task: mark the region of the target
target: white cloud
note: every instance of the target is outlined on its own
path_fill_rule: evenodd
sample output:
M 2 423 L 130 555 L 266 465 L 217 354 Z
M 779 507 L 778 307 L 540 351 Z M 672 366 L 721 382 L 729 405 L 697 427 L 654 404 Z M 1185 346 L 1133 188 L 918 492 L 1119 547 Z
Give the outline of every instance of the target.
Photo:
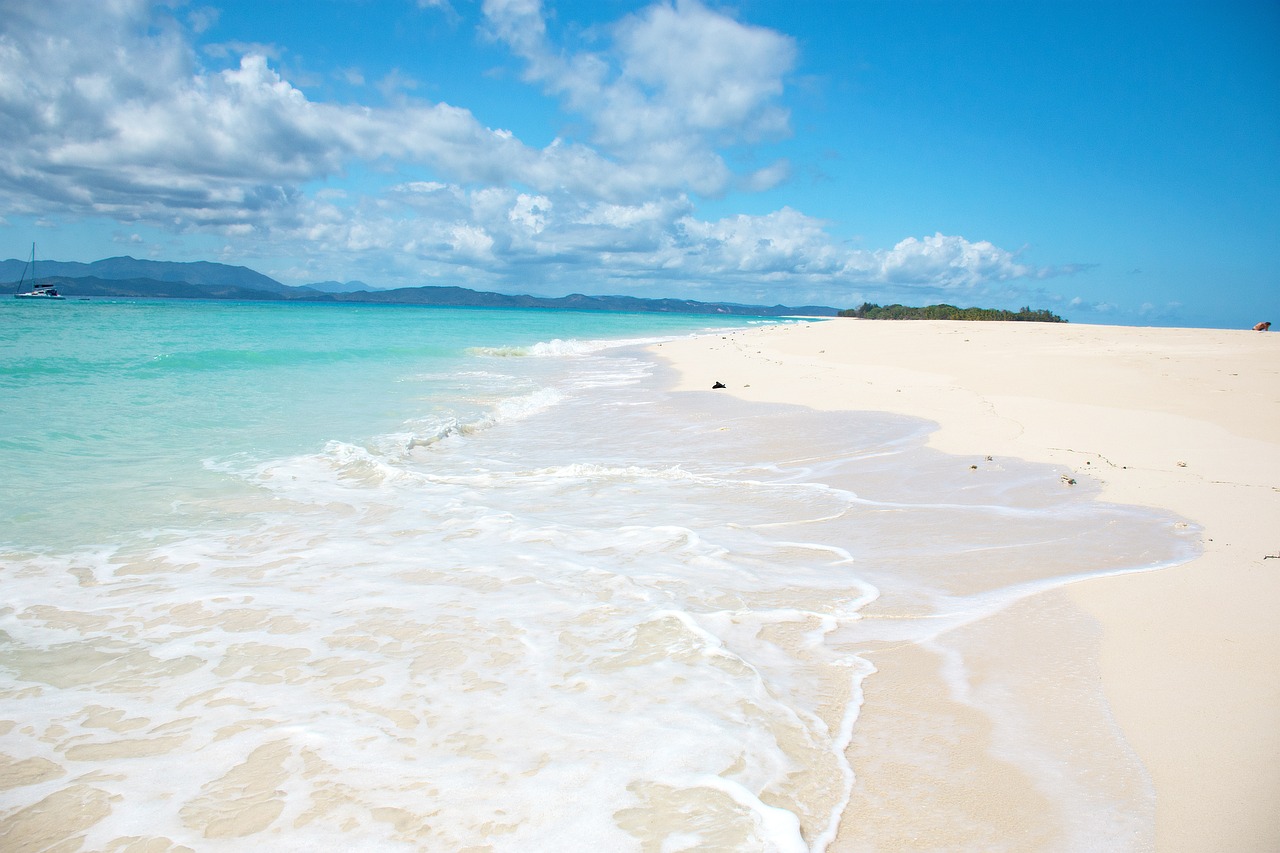
M 87 212 L 158 221 L 215 224 L 249 219 L 267 224 L 296 198 L 299 184 L 339 174 L 351 163 L 386 159 L 430 169 L 455 181 L 568 188 L 602 199 L 635 195 L 655 175 L 648 169 L 632 175 L 587 148 L 557 143 L 543 152 L 527 147 L 508 132 L 485 129 L 467 109 L 410 101 L 396 108 L 380 109 L 313 102 L 276 72 L 261 54 L 245 54 L 236 67 L 205 72 L 173 21 L 154 32 L 147 3 L 83 4 L 54 1 L 41 9 L 65 6 L 62 16 L 28 16 L 26 37 L 0 36 L 0 80 L 6 144 L 0 155 L 0 197 L 11 210 L 57 201 Z M 63 20 L 83 28 L 65 30 Z
M 284 52 L 278 45 L 258 42 L 253 43 L 238 41 L 232 41 L 225 43 L 208 44 L 203 47 L 203 53 L 211 57 L 223 59 L 229 59 L 244 55 L 250 54 L 264 57 L 271 60 L 279 60 Z
M 798 276 L 829 275 L 840 269 L 838 254 L 819 221 L 787 208 L 762 216 L 741 215 L 711 223 L 687 217 L 680 222 L 681 248 L 688 264 L 696 264 L 704 276 L 740 273 L 755 273 Z
M 550 43 L 538 0 L 486 0 L 483 8 L 494 35 L 526 62 L 526 79 L 542 84 L 592 125 L 591 143 L 645 177 L 648 186 L 659 189 L 682 185 L 702 194 L 716 194 L 728 188 L 733 177 L 716 148 L 788 133 L 788 114 L 777 102 L 796 55 L 793 40 L 773 31 L 742 24 L 693 0 L 682 0 L 672 7 L 661 1 L 615 26 L 613 52 L 565 54 Z
M 648 227 L 654 225 L 663 226 L 689 214 L 692 207 L 684 197 L 680 198 L 650 201 L 637 205 L 625 205 L 602 203 L 592 205 L 584 211 L 577 221 L 585 225 L 598 225 L 620 229 L 632 229 Z
M 986 282 L 996 282 L 1038 275 L 1038 269 L 1017 262 L 1013 254 L 986 241 L 972 242 L 958 236 L 948 236 L 939 233 L 919 239 L 910 236 L 901 241 L 890 250 L 859 254 L 851 263 L 849 273 L 866 276 L 868 280 L 894 284 L 924 284 L 947 287 L 971 286 Z
M 774 102 L 782 93 L 784 78 L 796 60 L 793 40 L 773 31 L 740 23 L 693 0 L 681 0 L 673 7 L 661 2 L 630 18 L 618 28 L 618 42 L 622 56 L 622 81 L 649 94 L 649 100 L 666 115 L 691 128 L 723 130 L 748 137 L 786 131 L 788 113 Z
M 418 89 L 421 84 L 417 80 L 398 69 L 393 69 L 375 84 L 375 88 L 387 99 L 391 100 L 405 93 L 410 93 Z
M 558 139 L 539 150 L 507 130 L 487 128 L 465 107 L 416 99 L 408 76 L 383 79 L 397 93 L 393 106 L 377 108 L 312 100 L 253 48 L 225 67 L 209 68 L 181 22 L 147 0 L 1 2 L 8 26 L 0 35 L 0 216 L 54 212 L 66 216 L 101 216 L 175 232 L 199 230 L 234 238 L 246 262 L 255 252 L 295 256 L 288 273 L 317 279 L 358 278 L 385 286 L 418 284 L 448 275 L 450 284 L 550 291 L 618 289 L 672 295 L 703 286 L 715 297 L 758 293 L 766 286 L 840 303 L 855 289 L 874 286 L 955 290 L 1053 274 L 987 242 L 939 234 L 907 238 L 888 250 L 855 250 L 831 236 L 828 224 L 790 208 L 705 222 L 696 215 L 698 196 L 777 188 L 791 172 L 785 160 L 737 175 L 721 154 L 726 148 L 789 132 L 781 95 L 797 56 L 793 40 L 689 0 L 653 5 L 608 29 L 611 40 L 600 52 L 570 52 L 553 42 L 537 0 L 484 0 L 488 28 L 524 63 L 525 74 L 587 122 L 588 140 Z M 388 176 L 381 188 L 324 187 L 354 168 L 373 173 L 385 166 Z M 216 19 L 203 12 L 194 18 L 204 27 Z M 348 68 L 347 80 L 363 81 L 362 73 Z
M 541 232 L 546 226 L 551 212 L 552 204 L 549 199 L 544 196 L 532 196 L 520 193 L 515 202 L 508 212 L 507 217 L 512 224 L 525 229 L 533 234 Z
M 478 261 L 486 260 L 490 258 L 494 242 L 493 238 L 481 228 L 468 225 L 456 225 L 451 231 L 451 246 L 453 253 L 466 259 Z
M 783 183 L 790 175 L 791 168 L 789 162 L 785 160 L 779 160 L 770 165 L 755 171 L 744 177 L 740 183 L 741 188 L 750 192 L 759 192 L 771 189 Z
M 213 7 L 205 6 L 192 9 L 188 15 L 188 22 L 193 32 L 200 33 L 205 31 L 212 27 L 220 18 L 220 10 Z

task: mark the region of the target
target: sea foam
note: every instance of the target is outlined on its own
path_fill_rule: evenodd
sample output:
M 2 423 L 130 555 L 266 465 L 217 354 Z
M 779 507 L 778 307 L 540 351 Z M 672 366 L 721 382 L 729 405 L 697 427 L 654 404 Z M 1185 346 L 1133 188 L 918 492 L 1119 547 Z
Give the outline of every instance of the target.
M 275 850 L 642 849 L 822 850 L 833 840 L 857 778 L 848 750 L 873 667 L 864 651 L 888 643 L 933 642 L 1038 590 L 1087 574 L 1150 568 L 1185 556 L 1191 546 L 1172 518 L 1100 503 L 1087 490 L 1067 491 L 1047 468 L 997 459 L 979 469 L 923 447 L 928 425 L 899 418 L 748 406 L 718 395 L 669 395 L 643 353 L 551 344 L 555 352 L 516 369 L 501 351 L 473 350 L 468 379 L 415 368 L 418 383 L 453 382 L 453 397 L 364 440 L 330 439 L 311 451 L 271 455 L 236 450 L 205 457 L 204 470 L 229 482 L 170 524 L 127 530 L 103 547 L 5 553 L 0 748 L 19 775 L 0 820 L 9 836 L 104 850 L 130 843 L 241 851 L 249 843 Z

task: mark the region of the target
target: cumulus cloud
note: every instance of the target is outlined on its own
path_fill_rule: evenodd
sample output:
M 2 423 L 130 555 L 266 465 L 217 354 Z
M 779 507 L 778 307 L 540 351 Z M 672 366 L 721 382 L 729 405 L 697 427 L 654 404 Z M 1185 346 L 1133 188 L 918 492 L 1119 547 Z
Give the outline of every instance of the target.
M 441 270 L 465 263 L 470 283 L 489 287 L 554 288 L 558 286 L 604 292 L 611 288 L 667 294 L 693 289 L 744 299 L 764 286 L 840 305 L 867 288 L 883 292 L 914 291 L 944 298 L 962 298 L 1015 279 L 1040 277 L 1044 270 L 1018 261 L 1014 255 L 987 242 L 940 234 L 903 240 L 891 250 L 862 250 L 831 240 L 826 223 L 789 208 L 758 216 L 739 215 L 708 222 L 695 217 L 692 204 L 686 197 L 633 205 L 582 201 L 566 194 L 550 196 L 497 187 L 473 189 L 434 182 L 399 186 L 395 197 L 416 215 L 397 215 L 398 208 L 362 209 L 352 213 L 333 208 L 337 220 L 327 227 L 326 239 L 354 252 L 366 250 L 369 231 L 412 255 L 421 270 Z
M 151 4 L 137 0 L 108 4 L 86 4 L 58 0 L 45 4 L 19 4 L 17 22 L 0 39 L 0 109 L 5 117 L 0 156 L 0 187 L 7 208 L 18 211 L 54 200 L 84 213 L 205 224 L 247 221 L 268 224 L 270 218 L 295 202 L 299 184 L 338 174 L 351 163 L 387 160 L 426 167 L 455 181 L 569 188 L 598 198 L 631 195 L 654 177 L 651 169 L 632 176 L 592 150 L 559 142 L 540 152 L 503 132 L 483 127 L 467 109 L 418 101 L 387 109 L 313 102 L 270 67 L 262 53 L 245 53 L 235 67 L 205 71 L 176 21 L 153 18 Z
M 612 25 L 595 51 L 567 49 L 554 38 L 539 0 L 484 0 L 486 30 L 516 58 L 527 82 L 542 89 L 587 129 L 583 139 L 561 138 L 536 149 L 505 129 L 485 127 L 466 107 L 420 99 L 407 76 L 383 79 L 397 93 L 390 107 L 315 101 L 282 75 L 264 49 L 227 41 L 213 54 L 195 49 L 195 32 L 216 23 L 216 13 L 202 7 L 182 17 L 146 0 L 83 3 L 78 0 L 0 1 L 7 28 L 0 34 L 0 215 L 95 216 L 172 231 L 203 230 L 234 238 L 246 263 L 256 245 L 297 256 L 297 264 L 277 273 L 300 281 L 371 276 L 367 262 L 376 255 L 382 284 L 451 283 L 498 288 L 658 291 L 667 296 L 701 286 L 717 298 L 783 289 L 838 303 L 861 287 L 968 289 L 1069 271 L 1034 267 L 988 242 L 951 235 L 909 237 L 887 250 L 854 249 L 831 236 L 828 224 L 792 208 L 707 221 L 696 216 L 699 197 L 774 188 L 787 181 L 792 166 L 781 160 L 741 174 L 726 164 L 725 150 L 790 133 L 781 97 L 797 58 L 794 40 L 690 0 L 656 3 Z M 382 186 L 353 191 L 313 188 L 356 167 L 390 175 Z M 421 6 L 457 15 L 449 3 L 420 0 Z M 350 67 L 333 72 L 363 81 L 363 73 Z
M 870 280 L 893 284 L 928 284 L 946 287 L 960 287 L 1038 275 L 1040 270 L 1017 262 L 1013 254 L 986 241 L 971 242 L 961 237 L 938 234 L 922 238 L 909 237 L 901 241 L 890 250 L 865 253 L 856 258 L 851 271 L 869 276 Z
M 790 71 L 795 59 L 795 46 L 790 38 L 766 29 L 743 24 L 717 12 L 710 11 L 695 0 L 681 0 L 674 6 L 658 4 L 628 19 L 617 29 L 623 71 L 616 88 L 647 93 L 647 99 L 667 116 L 688 127 L 730 132 L 750 137 L 787 131 L 788 113 L 774 102 L 782 93 L 784 75 Z M 629 133 L 643 132 L 624 117 L 609 115 Z
M 650 187 L 668 187 L 673 178 L 701 194 L 723 193 L 734 178 L 716 148 L 788 133 L 788 113 L 776 102 L 796 58 L 793 40 L 771 30 L 744 24 L 691 0 L 681 0 L 673 6 L 660 2 L 614 26 L 611 51 L 566 54 L 550 42 L 539 0 L 485 0 L 483 9 L 495 36 L 525 61 L 525 79 L 540 84 L 592 124 L 591 144 L 644 174 Z

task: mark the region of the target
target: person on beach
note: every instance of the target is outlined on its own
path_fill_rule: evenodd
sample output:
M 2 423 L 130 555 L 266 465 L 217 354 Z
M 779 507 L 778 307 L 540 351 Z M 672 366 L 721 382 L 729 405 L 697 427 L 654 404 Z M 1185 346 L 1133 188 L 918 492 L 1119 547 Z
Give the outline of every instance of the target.
M 1271 325 L 1270 321 L 1265 321 L 1257 324 L 1253 327 L 1253 330 L 1258 331 L 1268 331 Z

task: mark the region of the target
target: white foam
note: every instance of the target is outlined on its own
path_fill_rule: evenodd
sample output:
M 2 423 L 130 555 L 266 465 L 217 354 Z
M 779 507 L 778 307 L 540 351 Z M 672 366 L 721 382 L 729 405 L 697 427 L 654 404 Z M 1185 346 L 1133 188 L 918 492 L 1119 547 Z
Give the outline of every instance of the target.
M 604 351 L 652 345 L 674 339 L 672 336 L 647 336 L 643 337 L 610 339 L 554 339 L 524 346 L 474 347 L 468 350 L 469 354 L 477 356 L 499 358 L 525 357 L 546 358 L 558 358 L 590 355 Z
M 856 641 L 927 640 L 994 612 L 1021 596 L 1089 572 L 1128 570 L 1175 558 L 1144 517 L 1037 487 L 1034 473 L 1012 470 L 985 490 L 945 473 L 946 460 L 903 441 L 892 424 L 751 410 L 739 420 L 728 402 L 692 418 L 641 382 L 651 366 L 634 358 L 605 358 L 567 348 L 564 365 L 521 364 L 511 380 L 482 377 L 483 393 L 452 398 L 400 430 L 358 441 L 330 441 L 312 452 L 263 460 L 244 454 L 208 461 L 207 469 L 232 476 L 253 498 L 190 527 L 129 534 L 109 550 L 6 557 L 0 701 L 0 752 L 50 762 L 61 774 L 10 791 L 12 809 L 29 807 L 81 780 L 111 800 L 109 814 L 86 830 L 85 848 L 102 849 L 141 831 L 201 850 L 462 849 L 686 849 L 821 850 L 831 843 L 855 779 L 846 755 L 872 665 L 846 650 Z M 796 442 L 792 463 L 776 464 L 760 437 Z M 865 618 L 871 603 L 914 613 L 897 619 Z M 904 463 L 926 472 L 927 493 L 900 476 Z M 1004 504 L 995 498 L 1025 492 L 1030 504 Z M 652 405 L 621 408 L 636 393 Z M 1071 558 L 1054 542 L 1080 543 Z

